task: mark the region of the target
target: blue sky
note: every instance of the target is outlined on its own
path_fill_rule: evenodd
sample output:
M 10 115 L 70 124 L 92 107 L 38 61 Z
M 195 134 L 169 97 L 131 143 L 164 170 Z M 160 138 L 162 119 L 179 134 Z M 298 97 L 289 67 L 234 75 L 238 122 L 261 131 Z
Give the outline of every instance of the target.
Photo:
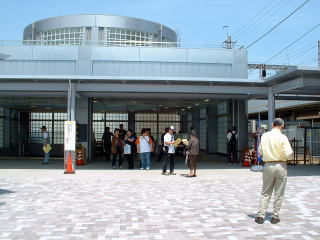
M 305 0 L 199 0 L 123 0 L 119 1 L 107 0 L 92 0 L 88 1 L 80 0 L 57 0 L 53 1 L 37 0 L 0 0 L 0 39 L 9 40 L 21 40 L 24 27 L 30 23 L 41 19 L 55 16 L 73 14 L 112 14 L 136 17 L 158 22 L 179 30 L 183 42 L 194 43 L 220 43 L 224 41 L 227 32 L 221 27 L 228 24 L 230 33 L 237 41 L 237 47 L 247 46 L 292 12 L 297 7 L 302 4 Z M 320 0 L 310 0 L 306 5 L 270 34 L 248 49 L 249 62 L 264 62 L 320 22 L 319 16 Z M 269 63 L 282 64 L 317 65 L 317 49 L 316 44 L 320 37 L 320 25 L 318 28 Z

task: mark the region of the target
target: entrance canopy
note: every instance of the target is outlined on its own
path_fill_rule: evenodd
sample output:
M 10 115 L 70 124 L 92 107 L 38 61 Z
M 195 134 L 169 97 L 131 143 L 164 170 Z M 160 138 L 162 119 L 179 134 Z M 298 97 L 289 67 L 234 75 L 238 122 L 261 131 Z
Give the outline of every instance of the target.
M 313 96 L 320 101 L 320 67 L 296 67 L 290 69 L 286 71 L 281 72 L 267 79 L 266 79 L 265 83 L 272 87 L 274 94 L 284 94 L 283 99 L 290 99 L 293 97 L 299 97 L 303 99 L 307 96 Z M 285 95 L 293 95 L 291 97 Z

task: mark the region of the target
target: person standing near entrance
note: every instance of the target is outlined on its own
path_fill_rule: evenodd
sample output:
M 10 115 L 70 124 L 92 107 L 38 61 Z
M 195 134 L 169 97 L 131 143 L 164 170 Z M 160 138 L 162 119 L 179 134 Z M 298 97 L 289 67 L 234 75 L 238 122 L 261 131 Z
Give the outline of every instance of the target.
M 171 175 L 175 175 L 174 168 L 175 162 L 175 148 L 174 143 L 175 145 L 174 135 L 173 135 L 175 131 L 174 125 L 169 128 L 169 130 L 164 137 L 164 146 L 165 158 L 162 170 L 162 174 L 165 175 L 167 170 L 167 165 L 170 164 L 170 173 Z
M 158 157 L 157 161 L 160 162 L 161 162 L 162 158 L 164 154 L 165 153 L 163 147 L 164 149 L 164 136 L 168 133 L 169 129 L 170 128 L 165 128 L 165 132 L 161 135 L 161 146 Z
M 129 129 L 128 129 L 125 137 L 124 154 L 124 155 L 128 162 L 128 169 L 134 169 L 134 156 L 135 144 L 136 138 L 133 134 L 133 131 Z
M 237 141 L 238 135 L 237 137 L 236 127 L 234 127 L 230 130 L 228 130 L 227 137 L 227 154 L 228 162 L 230 166 L 235 164 L 236 165 L 238 164 L 237 147 Z
M 259 224 L 263 224 L 265 219 L 267 208 L 273 192 L 274 190 L 274 196 L 273 215 L 271 221 L 272 224 L 276 224 L 280 222 L 279 214 L 281 205 L 284 195 L 286 185 L 287 181 L 287 167 L 286 163 L 292 156 L 293 152 L 290 144 L 287 137 L 280 131 L 284 128 L 284 121 L 280 118 L 276 118 L 273 122 L 272 130 L 262 135 L 259 150 L 260 155 L 265 163 L 263 174 L 263 184 L 260 201 L 258 214 L 256 218 L 255 217 L 255 222 Z
M 43 147 L 48 147 L 46 146 L 50 144 L 50 139 L 49 134 L 47 130 L 46 126 L 42 126 L 41 129 L 42 136 L 43 140 Z M 50 155 L 50 151 L 46 152 L 44 152 L 44 160 L 41 162 L 44 164 L 48 164 L 49 162 Z
M 197 168 L 197 164 L 199 153 L 199 141 L 196 134 L 195 130 L 191 130 L 190 133 L 190 139 L 188 142 L 187 148 L 188 150 L 187 152 L 188 156 L 188 160 L 187 164 L 189 169 L 190 169 L 190 174 L 186 176 L 189 177 L 197 177 L 196 172 Z
M 141 160 L 140 169 L 143 170 L 148 170 L 150 169 L 151 161 L 151 152 L 152 152 L 154 148 L 152 139 L 148 136 L 148 132 L 147 129 L 143 128 L 141 131 L 141 136 L 138 137 L 136 141 L 137 147 L 137 151 L 140 155 L 140 162 Z
M 126 134 L 126 130 L 124 128 L 123 124 L 120 124 L 119 127 L 119 135 L 122 140 L 124 140 Z
M 110 129 L 111 128 L 107 127 L 105 129 L 105 133 L 104 131 L 102 139 L 103 143 L 103 144 L 105 151 L 106 157 L 106 161 L 110 160 L 111 149 L 112 141 L 111 143 L 113 135 L 110 131 Z
M 117 157 L 118 155 L 119 159 L 119 166 L 120 170 L 122 167 L 122 163 L 123 145 L 123 141 L 120 136 L 120 132 L 119 129 L 115 129 L 113 138 L 112 139 L 112 150 L 111 148 L 113 155 L 112 164 L 112 168 L 116 169 L 115 168 Z

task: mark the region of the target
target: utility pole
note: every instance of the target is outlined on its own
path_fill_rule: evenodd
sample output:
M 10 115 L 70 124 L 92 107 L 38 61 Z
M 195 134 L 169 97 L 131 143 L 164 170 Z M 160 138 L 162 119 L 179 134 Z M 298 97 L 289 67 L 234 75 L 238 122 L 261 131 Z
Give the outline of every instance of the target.
M 236 42 L 233 42 L 231 36 L 228 35 L 226 40 L 223 42 L 224 48 L 229 49 L 233 49 L 234 45 Z
M 229 27 L 228 25 L 224 25 L 223 28 L 224 29 L 226 29 L 226 40 L 221 44 L 223 44 L 225 49 L 232 49 L 234 45 L 237 42 L 232 42 L 232 39 L 230 35 L 229 37 Z
M 318 65 L 320 68 L 320 41 L 318 41 Z

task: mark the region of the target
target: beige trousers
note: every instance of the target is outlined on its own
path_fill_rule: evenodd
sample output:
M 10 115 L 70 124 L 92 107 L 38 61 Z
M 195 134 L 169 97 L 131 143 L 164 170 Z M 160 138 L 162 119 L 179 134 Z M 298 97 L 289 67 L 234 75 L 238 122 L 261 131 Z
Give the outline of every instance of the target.
M 273 216 L 275 218 L 279 218 L 280 209 L 281 205 L 284 195 L 287 179 L 287 165 L 283 161 L 279 163 L 266 163 L 264 168 L 263 175 L 263 184 L 260 201 L 258 216 L 265 218 L 267 210 L 273 191 L 274 191 L 274 195 Z

